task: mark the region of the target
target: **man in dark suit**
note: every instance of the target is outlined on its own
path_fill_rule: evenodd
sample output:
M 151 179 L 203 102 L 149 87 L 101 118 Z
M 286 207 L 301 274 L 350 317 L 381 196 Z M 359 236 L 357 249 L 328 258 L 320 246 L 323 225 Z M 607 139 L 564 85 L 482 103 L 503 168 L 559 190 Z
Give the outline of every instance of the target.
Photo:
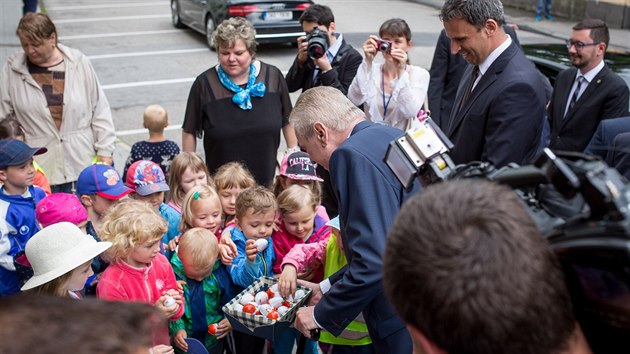
M 451 52 L 461 54 L 466 61 L 472 65 L 467 68 L 460 83 L 449 122 L 444 127 L 444 131 L 454 144 L 451 155 L 455 163 L 467 163 L 473 161 L 487 161 L 499 167 L 510 163 L 527 164 L 534 158 L 539 148 L 544 119 L 545 99 L 545 90 L 537 70 L 501 26 L 504 21 L 503 6 L 499 0 L 481 0 L 477 1 L 447 0 L 443 6 L 440 14 L 447 35 L 451 41 Z
M 428 92 L 428 100 L 431 117 L 437 125 L 443 129 L 449 119 L 459 84 L 466 68 L 468 64 L 461 55 L 451 53 L 451 43 L 443 28 L 438 38 L 430 70 L 430 80 Z M 510 25 L 503 25 L 504 31 L 520 46 L 516 32 L 514 27 Z
M 630 132 L 626 132 L 617 135 L 614 139 L 612 144 L 612 148 L 607 154 L 605 160 L 609 166 L 616 168 L 626 179 L 630 180 Z
M 604 57 L 609 41 L 609 33 L 606 23 L 597 19 L 586 19 L 573 27 L 571 39 L 567 40 L 567 46 L 574 68 L 567 69 L 559 74 L 556 80 L 551 103 L 548 109 L 551 128 L 551 140 L 550 145 L 552 149 L 582 152 L 591 139 L 600 121 L 604 119 L 628 116 L 629 90 L 623 79 L 609 69 L 604 62 Z
M 414 190 L 406 192 L 393 173 L 383 161 L 389 142 L 401 136 L 403 131 L 367 121 L 363 112 L 349 101 L 340 91 L 327 87 L 317 87 L 303 93 L 297 101 L 290 118 L 290 122 L 296 130 L 300 146 L 306 149 L 312 159 L 329 170 L 334 191 L 339 201 L 340 213 L 340 230 L 348 265 L 313 288 L 316 305 L 302 308 L 297 313 L 295 325 L 305 336 L 310 336 L 310 330 L 322 328 L 337 336 L 341 334 L 349 323 L 362 312 L 376 353 L 410 354 L 412 350 L 411 339 L 401 319 L 397 316 L 385 297 L 382 285 L 382 258 L 388 231 L 401 205 Z

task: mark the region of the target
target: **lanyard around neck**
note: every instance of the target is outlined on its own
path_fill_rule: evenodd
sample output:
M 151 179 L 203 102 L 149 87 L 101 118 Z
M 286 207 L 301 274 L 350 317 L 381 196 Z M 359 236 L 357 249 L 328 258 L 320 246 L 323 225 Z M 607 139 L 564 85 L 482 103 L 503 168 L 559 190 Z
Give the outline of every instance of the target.
M 397 84 L 392 87 L 391 88 L 391 93 L 387 99 L 386 100 L 385 87 L 384 66 L 383 64 L 381 67 L 382 78 L 381 76 L 381 81 L 382 97 L 384 110 L 383 111 L 383 118 L 387 117 L 386 116 L 388 107 L 391 100 L 393 96 L 393 93 L 398 83 L 398 81 L 395 83 Z M 405 65 L 405 71 L 406 69 L 406 63 Z M 397 79 L 400 80 L 400 77 Z

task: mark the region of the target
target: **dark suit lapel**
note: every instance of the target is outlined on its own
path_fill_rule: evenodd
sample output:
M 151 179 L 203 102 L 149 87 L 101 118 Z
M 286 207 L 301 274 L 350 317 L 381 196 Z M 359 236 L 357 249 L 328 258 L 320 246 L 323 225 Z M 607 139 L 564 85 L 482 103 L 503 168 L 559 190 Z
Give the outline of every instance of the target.
M 463 79 L 460 83 L 457 94 L 453 111 L 456 115 L 451 120 L 448 131 L 446 134 L 450 138 L 459 125 L 463 122 L 464 117 L 477 100 L 483 93 L 487 89 L 496 81 L 498 77 L 503 71 L 509 62 L 519 49 L 513 40 L 511 45 L 497 58 L 483 75 L 471 93 L 468 100 L 459 112 L 456 112 L 460 104 L 463 95 L 463 91 L 471 77 L 473 65 L 468 65 Z
M 585 102 L 589 100 L 591 96 L 595 94 L 599 87 L 606 80 L 604 80 L 609 70 L 607 66 L 604 66 L 600 71 L 588 85 L 585 90 L 576 102 L 570 111 L 568 111 L 565 119 L 564 120 L 565 123 L 569 121 L 575 114 L 575 113 L 580 111 L 581 107 Z M 568 100 L 568 95 L 565 101 L 565 107 Z

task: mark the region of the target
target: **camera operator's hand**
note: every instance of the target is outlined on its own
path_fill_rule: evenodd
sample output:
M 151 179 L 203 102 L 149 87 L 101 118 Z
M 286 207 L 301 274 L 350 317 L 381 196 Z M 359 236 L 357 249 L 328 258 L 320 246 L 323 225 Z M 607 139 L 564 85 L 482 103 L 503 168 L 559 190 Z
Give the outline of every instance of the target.
M 314 63 L 319 67 L 320 73 L 324 73 L 331 70 L 332 66 L 326 54 L 323 55 L 323 56 L 317 59 L 314 59 Z
M 405 70 L 408 58 L 408 54 L 404 50 L 396 48 L 393 48 L 388 52 L 383 55 L 385 56 L 389 55 L 394 61 L 399 71 L 399 74 L 402 74 Z
M 378 37 L 374 35 L 370 35 L 363 45 L 363 49 L 365 58 L 365 61 L 369 64 L 371 64 L 374 58 L 378 51 L 377 45 L 378 39 Z
M 297 38 L 297 41 L 298 53 L 297 58 L 298 64 L 302 66 L 303 65 L 305 64 L 308 58 L 307 47 L 308 47 L 308 43 L 305 36 L 301 36 Z

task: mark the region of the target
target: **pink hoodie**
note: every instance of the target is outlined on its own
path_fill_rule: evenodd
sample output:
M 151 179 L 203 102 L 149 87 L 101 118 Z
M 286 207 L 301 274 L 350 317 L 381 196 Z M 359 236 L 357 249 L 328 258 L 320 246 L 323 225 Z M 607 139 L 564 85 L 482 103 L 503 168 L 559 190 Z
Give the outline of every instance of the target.
M 97 286 L 97 297 L 105 300 L 116 301 L 133 301 L 146 302 L 154 305 L 164 291 L 172 289 L 178 289 L 175 276 L 170 264 L 164 255 L 158 254 L 153 260 L 149 267 L 135 268 L 122 261 L 117 261 L 109 265 L 107 269 L 103 272 Z M 184 314 L 184 306 L 180 306 L 179 311 L 169 320 L 177 320 Z
M 272 238 L 276 260 L 273 269 L 274 273 L 280 274 L 282 271 L 282 266 L 285 256 L 293 249 L 298 246 L 315 244 L 321 241 L 325 242 L 324 247 L 331 234 L 331 229 L 329 226 L 325 225 L 311 235 L 305 242 L 301 239 L 288 233 L 282 223 L 281 223 L 279 231 L 273 233 Z M 323 267 L 320 267 L 311 281 L 321 281 L 323 277 Z

